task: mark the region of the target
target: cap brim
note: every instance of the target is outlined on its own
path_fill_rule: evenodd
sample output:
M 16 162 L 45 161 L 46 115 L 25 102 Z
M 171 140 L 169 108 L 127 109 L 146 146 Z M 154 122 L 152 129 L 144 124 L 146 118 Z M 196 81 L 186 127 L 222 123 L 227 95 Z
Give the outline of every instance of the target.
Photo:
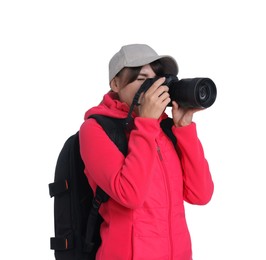
M 170 57 L 172 56 L 164 55 L 155 55 L 157 56 L 144 57 L 141 59 L 137 59 L 133 61 L 132 61 L 128 64 L 123 65 L 126 67 L 136 67 L 143 66 L 152 62 L 159 60 L 161 61 L 164 68 L 164 72 L 167 74 L 177 75 L 178 73 L 178 65 L 174 58 Z

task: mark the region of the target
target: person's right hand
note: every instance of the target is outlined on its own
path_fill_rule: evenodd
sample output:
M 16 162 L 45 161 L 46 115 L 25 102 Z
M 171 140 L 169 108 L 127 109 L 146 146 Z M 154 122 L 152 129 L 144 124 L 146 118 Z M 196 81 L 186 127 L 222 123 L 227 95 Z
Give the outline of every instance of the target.
M 169 90 L 168 86 L 164 85 L 161 85 L 165 82 L 165 77 L 162 77 L 155 81 L 152 85 L 146 92 L 141 94 L 139 100 L 138 113 L 140 117 L 142 117 L 158 119 L 164 111 L 166 107 L 171 100 L 168 91 Z

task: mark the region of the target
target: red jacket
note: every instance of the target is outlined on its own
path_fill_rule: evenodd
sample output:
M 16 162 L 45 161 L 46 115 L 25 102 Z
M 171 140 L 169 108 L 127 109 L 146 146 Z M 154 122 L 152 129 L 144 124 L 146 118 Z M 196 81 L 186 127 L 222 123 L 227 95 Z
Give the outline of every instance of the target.
M 135 117 L 135 126 L 129 135 L 128 142 L 128 156 L 124 156 L 113 143 L 94 119 L 85 120 L 80 129 L 80 144 L 81 154 L 85 164 L 85 174 L 94 189 L 97 184 L 110 195 L 111 199 L 102 205 L 100 212 L 104 220 L 101 229 L 102 244 L 98 251 L 96 260 L 147 260 L 151 259 L 170 260 L 192 260 L 191 241 L 185 218 L 184 201 L 193 204 L 202 205 L 209 202 L 213 193 L 213 184 L 207 161 L 204 156 L 203 148 L 197 136 L 195 122 L 188 126 L 179 128 L 173 127 L 172 130 L 178 141 L 178 148 L 181 154 L 180 159 L 172 143 L 165 134 L 160 127 L 159 120 L 147 118 Z M 115 94 L 110 92 L 104 96 L 102 103 L 86 112 L 85 119 L 92 114 L 101 114 L 114 117 L 125 118 L 128 112 L 128 106 L 115 99 Z M 168 116 L 163 113 L 162 118 Z

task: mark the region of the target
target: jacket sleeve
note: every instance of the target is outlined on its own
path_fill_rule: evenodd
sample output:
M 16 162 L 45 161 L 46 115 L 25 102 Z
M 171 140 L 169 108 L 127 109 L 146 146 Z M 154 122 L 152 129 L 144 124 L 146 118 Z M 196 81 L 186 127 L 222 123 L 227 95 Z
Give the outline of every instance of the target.
M 214 186 L 209 168 L 209 166 L 204 154 L 203 148 L 200 141 L 197 136 L 196 128 L 196 124 L 192 122 L 190 125 L 183 127 L 178 128 L 174 127 L 172 129 L 174 133 L 177 138 L 180 157 L 183 170 L 183 176 L 184 188 L 183 192 L 184 196 L 184 200 L 192 204 L 202 205 L 207 204 L 210 200 L 213 194 Z
M 128 144 L 128 154 L 125 158 L 113 142 L 112 142 L 98 123 L 93 119 L 86 120 L 82 125 L 80 129 L 80 152 L 85 165 L 85 172 L 89 180 L 92 180 L 104 190 L 111 197 L 119 203 L 129 208 L 135 208 L 140 206 L 144 202 L 150 181 L 152 173 L 151 169 L 156 157 L 156 145 L 155 140 L 160 131 L 160 127 L 158 121 L 154 119 L 140 118 L 135 118 L 135 128 L 131 131 Z

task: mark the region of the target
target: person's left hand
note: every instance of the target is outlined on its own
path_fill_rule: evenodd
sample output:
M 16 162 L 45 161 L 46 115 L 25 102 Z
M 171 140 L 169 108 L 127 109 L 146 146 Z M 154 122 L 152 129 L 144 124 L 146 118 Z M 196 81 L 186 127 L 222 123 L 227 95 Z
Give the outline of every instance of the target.
M 194 113 L 200 111 L 204 109 L 205 108 L 184 108 L 178 105 L 177 102 L 173 101 L 172 102 L 172 113 L 174 124 L 177 127 L 182 127 L 191 124 L 193 117 Z

